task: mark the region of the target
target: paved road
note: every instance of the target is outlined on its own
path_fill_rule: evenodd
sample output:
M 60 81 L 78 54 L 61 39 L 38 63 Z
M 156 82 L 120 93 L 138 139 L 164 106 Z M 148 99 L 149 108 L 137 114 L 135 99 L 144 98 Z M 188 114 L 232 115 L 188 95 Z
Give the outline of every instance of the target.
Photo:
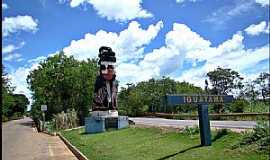
M 37 133 L 32 127 L 32 119 L 28 118 L 12 121 L 2 124 L 2 159 L 5 160 L 78 160 L 68 149 L 65 145 L 60 139 L 59 137 L 55 136 L 50 136 L 46 134 L 42 133 Z
M 147 125 L 154 126 L 168 127 L 179 128 L 183 128 L 186 126 L 190 126 L 199 125 L 199 124 L 198 120 L 176 120 L 160 118 L 143 118 L 145 117 L 138 118 L 140 117 L 132 118 L 130 117 L 129 119 L 135 122 L 135 124 Z M 250 129 L 255 127 L 256 123 L 257 122 L 251 121 L 210 121 L 210 126 L 213 128 L 219 128 L 238 129 Z

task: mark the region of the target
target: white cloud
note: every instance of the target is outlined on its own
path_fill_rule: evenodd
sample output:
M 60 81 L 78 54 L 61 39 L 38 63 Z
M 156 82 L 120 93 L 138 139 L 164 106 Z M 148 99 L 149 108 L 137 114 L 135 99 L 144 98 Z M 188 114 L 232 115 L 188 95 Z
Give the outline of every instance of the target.
M 219 66 L 221 67 L 230 68 L 237 71 L 241 74 L 244 74 L 246 70 L 250 70 L 255 68 L 261 61 L 269 59 L 269 44 L 259 48 L 251 49 L 244 49 L 243 38 L 242 32 L 237 32 L 232 38 L 224 42 L 217 47 L 213 47 L 207 48 L 200 52 L 191 52 L 187 53 L 187 58 L 191 58 L 194 62 L 197 58 L 201 61 L 206 60 L 205 64 L 201 67 L 193 68 L 185 71 L 178 77 L 175 79 L 188 81 L 202 87 L 204 86 L 204 81 L 202 80 L 206 78 L 206 73 L 215 69 Z M 254 75 L 258 75 L 258 69 L 255 73 L 251 73 Z M 265 71 L 262 68 L 261 71 Z
M 3 3 L 2 4 L 2 10 L 7 9 L 9 8 L 7 4 Z
M 269 0 L 255 0 L 255 2 L 259 4 L 263 7 L 265 7 L 269 6 Z
M 22 55 L 18 53 L 16 53 L 12 54 L 14 53 L 6 55 L 3 59 L 5 61 L 13 61 L 13 60 L 17 61 L 17 62 L 22 60 L 21 57 Z
M 256 36 L 262 33 L 269 33 L 270 28 L 269 23 L 268 21 L 268 25 L 266 21 L 263 21 L 258 24 L 253 24 L 249 26 L 249 27 L 245 29 L 245 31 L 248 35 L 255 36 Z
M 25 45 L 25 42 L 21 42 L 18 46 L 12 45 L 14 44 L 10 44 L 8 45 L 3 47 L 2 50 L 2 55 L 4 55 L 8 53 L 10 53 L 21 48 Z
M 76 7 L 82 4 L 86 4 L 87 3 L 92 5 L 97 12 L 97 14 L 101 16 L 101 17 L 105 17 L 109 20 L 121 21 L 121 22 L 135 19 L 136 18 L 145 18 L 154 17 L 151 13 L 141 7 L 142 0 L 93 0 L 71 0 L 70 2 L 70 6 L 72 7 Z M 64 0 L 60 0 L 61 2 Z
M 80 59 L 93 58 L 98 56 L 98 50 L 100 46 L 109 46 L 115 51 L 118 58 L 118 62 L 128 61 L 131 60 L 135 60 L 142 57 L 142 54 L 144 50 L 144 46 L 150 43 L 157 35 L 159 31 L 163 26 L 163 22 L 161 21 L 154 25 L 150 25 L 147 29 L 141 29 L 139 22 L 134 21 L 129 24 L 128 28 L 120 32 L 119 34 L 111 32 L 108 32 L 101 30 L 94 34 L 87 33 L 84 38 L 76 41 L 74 39 L 69 46 L 64 48 L 63 51 L 69 55 L 74 55 L 75 58 Z
M 184 3 L 185 1 L 194 2 L 199 1 L 197 0 L 176 0 L 176 3 Z
M 21 15 L 14 17 L 5 17 L 3 21 L 2 22 L 3 27 L 2 30 L 3 36 L 5 37 L 13 33 L 20 31 L 26 31 L 35 33 L 38 29 L 37 27 L 38 25 L 38 20 L 34 19 L 30 16 L 19 16 Z
M 116 52 L 118 60 L 117 72 L 117 76 L 121 83 L 120 86 L 130 82 L 135 83 L 153 78 L 158 78 L 164 75 L 174 75 L 173 78 L 180 80 L 188 81 L 200 86 L 203 87 L 204 83 L 203 79 L 205 78 L 207 72 L 213 70 L 219 66 L 231 68 L 239 72 L 243 72 L 245 70 L 255 66 L 263 60 L 269 58 L 268 54 L 269 50 L 267 45 L 263 47 L 254 49 L 245 49 L 243 42 L 244 38 L 241 31 L 233 35 L 232 38 L 225 41 L 216 47 L 211 47 L 211 42 L 205 39 L 184 24 L 174 23 L 173 29 L 166 34 L 165 45 L 148 53 L 144 53 L 144 46 L 149 44 L 156 35 L 162 26 L 162 22 L 153 25 L 146 30 L 140 29 L 138 22 L 131 22 L 128 28 L 118 34 L 109 32 L 101 31 L 97 32 L 95 35 L 87 34 L 84 39 L 72 42 L 70 46 L 66 47 L 64 51 L 75 56 L 77 58 L 82 59 L 96 57 L 99 46 L 104 45 L 112 46 L 113 50 Z M 190 69 L 183 68 L 183 62 L 192 62 L 193 64 L 192 68 Z M 196 67 L 199 63 L 205 61 L 205 64 L 201 67 Z M 179 70 L 183 70 L 183 74 L 173 74 Z M 138 63 L 130 63 L 131 59 Z
M 266 70 L 270 66 L 262 68 L 259 67 L 262 61 L 269 60 L 269 44 L 262 47 L 251 49 L 246 49 L 244 43 L 244 37 L 242 31 L 237 32 L 229 39 L 215 47 L 211 47 L 211 42 L 204 38 L 184 24 L 174 23 L 173 29 L 166 34 L 165 40 L 165 44 L 159 48 L 153 50 L 148 53 L 144 53 L 144 47 L 148 45 L 155 38 L 162 27 L 164 23 L 160 22 L 151 25 L 146 29 L 142 29 L 138 22 L 131 22 L 128 28 L 119 33 L 108 32 L 101 30 L 94 34 L 87 33 L 84 38 L 79 40 L 73 40 L 70 45 L 63 49 L 66 54 L 71 55 L 80 60 L 97 57 L 99 47 L 103 45 L 111 46 L 116 53 L 118 64 L 116 68 L 117 79 L 120 80 L 120 87 L 125 86 L 126 83 L 135 83 L 153 78 L 159 78 L 164 75 L 174 75 L 170 77 L 176 80 L 189 82 L 204 88 L 204 80 L 206 77 L 206 73 L 215 69 L 219 66 L 229 68 L 235 70 L 245 77 L 251 78 Z M 26 76 L 32 68 L 37 67 L 38 62 L 47 57 L 40 57 L 27 62 L 35 64 L 30 67 L 22 67 L 11 73 L 14 80 L 12 82 L 17 86 L 21 86 L 16 91 L 22 91 L 30 95 L 26 82 Z M 194 65 L 188 69 L 183 66 L 184 62 L 192 62 Z M 177 73 L 180 69 L 181 73 Z M 202 61 L 204 63 L 199 65 Z M 249 73 L 246 72 L 248 69 Z M 137 63 L 132 63 L 132 61 Z
M 214 24 L 216 24 L 212 26 L 216 29 L 221 29 L 226 28 L 226 23 L 234 18 L 239 17 L 240 17 L 245 14 L 252 12 L 256 12 L 256 15 L 259 16 L 263 11 L 257 7 L 255 0 L 235 0 L 237 1 L 232 1 L 232 3 L 230 3 L 219 8 L 210 15 L 206 17 L 207 18 L 202 21 Z

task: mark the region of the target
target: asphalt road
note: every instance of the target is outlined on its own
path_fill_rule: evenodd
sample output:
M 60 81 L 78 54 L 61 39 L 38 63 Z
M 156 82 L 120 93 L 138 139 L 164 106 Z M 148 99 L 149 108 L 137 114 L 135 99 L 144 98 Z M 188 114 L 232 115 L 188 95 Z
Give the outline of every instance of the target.
M 176 120 L 160 118 L 150 118 L 138 117 L 134 118 L 130 117 L 129 119 L 135 122 L 135 124 L 146 125 L 151 126 L 164 127 L 183 128 L 186 126 L 190 126 L 199 125 L 199 121 L 197 120 Z M 218 128 L 237 129 L 250 129 L 255 127 L 256 123 L 255 121 L 212 121 L 211 119 L 210 124 L 210 126 L 213 128 Z
M 32 120 L 29 118 L 23 118 L 25 119 L 16 120 L 12 121 L 2 124 L 2 159 L 5 160 L 76 160 L 77 158 L 71 153 L 60 139 L 56 136 L 52 136 L 42 133 L 37 133 L 32 126 Z

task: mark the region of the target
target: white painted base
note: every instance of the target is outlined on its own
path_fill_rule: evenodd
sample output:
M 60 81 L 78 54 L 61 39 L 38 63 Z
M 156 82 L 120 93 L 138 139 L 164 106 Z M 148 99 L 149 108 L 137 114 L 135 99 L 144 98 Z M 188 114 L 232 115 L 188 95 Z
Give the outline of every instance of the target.
M 93 111 L 91 114 L 91 116 L 95 116 L 94 117 L 98 116 L 113 117 L 118 117 L 118 111 L 116 110 L 109 110 L 107 111 Z

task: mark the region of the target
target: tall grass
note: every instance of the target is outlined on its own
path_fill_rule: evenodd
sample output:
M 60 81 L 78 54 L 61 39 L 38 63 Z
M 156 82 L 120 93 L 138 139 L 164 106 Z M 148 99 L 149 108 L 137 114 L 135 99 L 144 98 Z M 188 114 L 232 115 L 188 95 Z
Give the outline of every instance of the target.
M 54 119 L 53 119 L 56 131 L 57 130 L 65 129 L 74 128 L 78 126 L 79 119 L 78 121 L 77 113 L 73 108 L 72 110 L 68 110 L 67 113 L 63 112 L 63 111 L 60 113 L 56 115 L 54 115 Z

